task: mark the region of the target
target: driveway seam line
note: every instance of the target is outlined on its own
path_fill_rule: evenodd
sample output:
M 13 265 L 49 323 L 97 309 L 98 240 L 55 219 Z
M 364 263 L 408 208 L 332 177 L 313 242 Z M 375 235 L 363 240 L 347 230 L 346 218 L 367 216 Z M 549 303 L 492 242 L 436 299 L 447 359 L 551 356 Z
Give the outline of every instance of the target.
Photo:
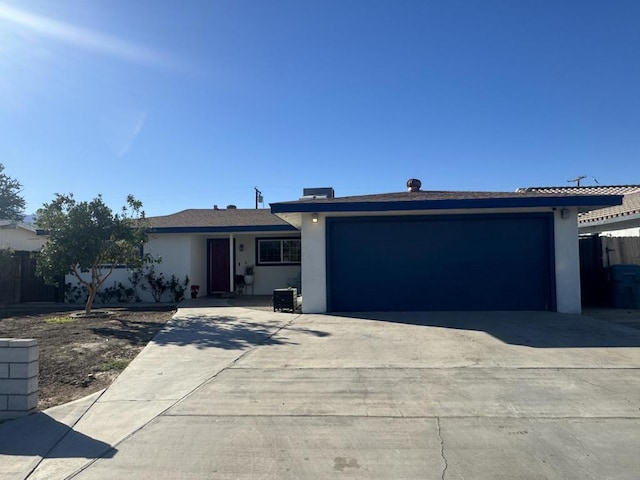
M 635 366 L 625 367 L 500 367 L 490 366 L 484 367 L 472 366 L 430 367 L 426 366 L 404 367 L 383 366 L 379 367 L 356 366 L 352 367 L 344 367 L 340 366 L 330 367 L 260 367 L 249 366 L 245 367 L 238 367 L 235 369 L 254 370 L 348 370 L 446 370 L 468 370 L 470 371 L 483 370 L 551 370 L 555 371 L 562 370 L 618 370 L 623 371 L 636 370 L 640 370 L 640 368 Z
M 377 415 L 373 416 L 364 414 L 358 415 L 354 414 L 348 415 L 324 414 L 286 414 L 278 415 L 256 414 L 238 414 L 234 415 L 228 414 L 167 414 L 161 416 L 168 417 L 186 417 L 219 418 L 322 418 L 351 418 L 374 419 L 435 419 L 439 418 L 454 419 L 503 419 L 507 420 L 512 419 L 523 420 L 527 419 L 540 420 L 634 420 L 640 421 L 640 416 L 544 416 L 499 416 L 477 415 L 450 416 L 434 415 L 427 416 L 415 415 Z
M 85 410 L 72 425 L 68 426 L 65 432 L 45 453 L 38 461 L 36 464 L 28 473 L 24 478 L 24 480 L 28 480 L 32 475 L 35 471 L 55 448 L 62 442 L 71 431 L 74 431 L 74 427 L 83 419 L 88 412 L 98 401 L 104 394 L 109 388 L 105 388 L 100 394 Z

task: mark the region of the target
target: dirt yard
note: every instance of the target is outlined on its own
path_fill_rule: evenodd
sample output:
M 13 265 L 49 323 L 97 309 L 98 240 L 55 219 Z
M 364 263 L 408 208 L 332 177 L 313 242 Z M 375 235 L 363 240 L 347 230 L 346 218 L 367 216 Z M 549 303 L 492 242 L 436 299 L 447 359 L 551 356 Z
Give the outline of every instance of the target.
M 54 311 L 44 312 L 40 309 L 0 310 L 0 338 L 34 338 L 38 340 L 40 351 L 39 400 L 37 408 L 41 410 L 77 399 L 107 387 L 128 364 L 145 346 L 175 313 L 174 306 L 159 305 L 146 308 L 115 308 L 94 310 L 96 316 L 85 318 L 77 315 L 80 311 Z

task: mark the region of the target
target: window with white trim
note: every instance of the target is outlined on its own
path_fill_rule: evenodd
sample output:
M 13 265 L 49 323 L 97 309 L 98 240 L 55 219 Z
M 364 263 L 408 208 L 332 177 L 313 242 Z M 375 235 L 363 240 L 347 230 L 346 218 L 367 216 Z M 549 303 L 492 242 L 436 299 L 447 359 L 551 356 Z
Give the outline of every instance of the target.
M 257 265 L 274 265 L 297 264 L 301 264 L 301 240 L 298 238 L 263 238 L 257 240 Z

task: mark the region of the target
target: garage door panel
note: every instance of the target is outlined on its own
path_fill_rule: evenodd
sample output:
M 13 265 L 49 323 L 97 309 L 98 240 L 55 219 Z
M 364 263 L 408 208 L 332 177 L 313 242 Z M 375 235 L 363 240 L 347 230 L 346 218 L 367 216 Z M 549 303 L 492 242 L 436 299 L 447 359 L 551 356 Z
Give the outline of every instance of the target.
M 528 216 L 451 216 L 438 218 L 428 217 L 369 217 L 350 220 L 329 219 L 327 245 L 329 306 L 332 311 L 414 310 L 538 310 L 552 308 L 551 236 L 552 220 L 544 215 Z

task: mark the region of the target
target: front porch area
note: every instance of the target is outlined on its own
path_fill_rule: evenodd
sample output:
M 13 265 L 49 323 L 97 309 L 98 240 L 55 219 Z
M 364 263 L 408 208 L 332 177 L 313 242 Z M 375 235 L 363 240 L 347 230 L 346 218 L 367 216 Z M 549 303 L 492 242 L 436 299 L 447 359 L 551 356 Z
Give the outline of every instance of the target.
M 254 310 L 267 311 L 274 311 L 273 295 L 236 295 L 228 294 L 226 295 L 214 295 L 192 299 L 186 299 L 180 303 L 180 308 L 195 308 L 222 307 L 227 306 L 247 308 Z M 301 307 L 302 296 L 298 294 L 297 301 L 297 308 L 298 314 Z

